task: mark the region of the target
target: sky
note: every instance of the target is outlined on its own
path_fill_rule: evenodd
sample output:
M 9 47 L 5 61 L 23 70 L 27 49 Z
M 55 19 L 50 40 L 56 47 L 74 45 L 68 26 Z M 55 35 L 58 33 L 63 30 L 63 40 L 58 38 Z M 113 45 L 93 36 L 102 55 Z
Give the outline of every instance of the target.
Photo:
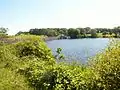
M 120 25 L 120 0 L 0 0 L 0 27 L 10 28 L 9 29 L 8 34 L 12 35 L 15 34 L 20 31 L 29 31 L 29 29 L 34 28 L 75 28 L 82 27 L 101 28 L 112 28 Z

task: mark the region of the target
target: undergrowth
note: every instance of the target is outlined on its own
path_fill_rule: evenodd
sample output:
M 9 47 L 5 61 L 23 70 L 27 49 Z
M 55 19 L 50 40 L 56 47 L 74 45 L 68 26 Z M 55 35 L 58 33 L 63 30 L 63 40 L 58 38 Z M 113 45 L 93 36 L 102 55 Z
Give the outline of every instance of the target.
M 44 41 L 40 39 L 42 37 L 36 36 L 31 35 L 33 36 L 27 35 L 29 36 L 12 36 L 7 38 L 8 42 L 9 43 L 2 41 L 0 44 L 0 90 L 119 90 L 120 88 L 120 41 L 115 40 L 110 43 L 110 44 L 104 52 L 100 53 L 90 60 L 87 66 L 81 65 L 75 63 L 71 63 L 71 64 L 61 62 L 57 63 L 56 62 L 56 57 L 52 55 L 51 51 L 47 46 Z

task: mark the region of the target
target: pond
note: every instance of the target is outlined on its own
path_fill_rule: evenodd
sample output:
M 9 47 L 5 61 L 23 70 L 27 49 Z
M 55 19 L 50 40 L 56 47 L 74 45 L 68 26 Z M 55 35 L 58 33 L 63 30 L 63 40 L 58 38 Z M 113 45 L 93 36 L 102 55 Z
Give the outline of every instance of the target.
M 106 48 L 109 43 L 109 39 L 107 38 L 93 38 L 95 39 L 91 38 L 86 38 L 84 39 L 67 39 L 57 40 L 47 41 L 47 43 L 48 47 L 52 49 L 53 53 L 56 54 L 57 47 L 58 48 L 62 48 L 62 53 L 65 55 L 66 59 L 66 60 L 71 61 L 75 61 L 83 63 L 87 62 L 88 58 L 95 56 L 97 53 L 101 52 Z

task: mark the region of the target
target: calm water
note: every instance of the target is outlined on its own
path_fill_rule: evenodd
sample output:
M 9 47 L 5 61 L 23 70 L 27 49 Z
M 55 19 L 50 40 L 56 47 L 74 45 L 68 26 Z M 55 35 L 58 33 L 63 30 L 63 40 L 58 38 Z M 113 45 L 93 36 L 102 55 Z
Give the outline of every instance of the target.
M 57 40 L 49 41 L 47 42 L 48 48 L 49 46 L 52 50 L 55 55 L 55 52 L 57 48 L 62 48 L 62 53 L 66 56 L 67 60 L 70 60 L 68 61 L 72 60 L 79 61 L 83 63 L 84 63 L 88 60 L 87 59 L 95 55 L 99 52 L 103 51 L 107 46 L 109 42 L 109 39 L 107 38 L 98 38 L 94 39 L 74 39 L 66 40 L 68 39 L 62 40 Z

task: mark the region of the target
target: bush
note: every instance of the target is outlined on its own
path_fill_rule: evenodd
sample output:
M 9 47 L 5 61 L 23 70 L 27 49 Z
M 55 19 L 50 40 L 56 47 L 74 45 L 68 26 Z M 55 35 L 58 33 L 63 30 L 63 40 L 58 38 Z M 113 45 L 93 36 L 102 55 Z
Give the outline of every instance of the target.
M 12 43 L 9 44 L 1 43 L 0 50 L 0 73 L 1 71 L 0 78 L 0 89 L 3 90 L 8 90 L 6 89 L 12 90 L 16 89 L 17 90 L 29 90 L 33 89 L 38 90 L 119 90 L 120 86 L 120 41 L 112 41 L 108 47 L 105 51 L 97 55 L 93 58 L 91 60 L 87 66 L 75 64 L 75 63 L 70 64 L 62 63 L 58 62 L 56 63 L 50 49 L 49 49 L 43 41 L 38 39 L 38 36 L 37 38 L 33 37 L 28 38 L 28 36 L 26 36 L 26 40 L 22 37 L 23 38 L 19 41 Z M 56 58 L 59 58 L 61 50 L 59 47 L 57 51 L 58 55 L 57 54 Z M 15 38 L 17 37 L 12 37 Z
M 28 82 L 29 81 L 31 86 L 32 86 L 37 90 L 85 90 L 89 89 L 87 90 L 92 90 L 97 88 L 96 81 L 94 81 L 95 79 L 95 75 L 92 71 L 92 70 L 89 69 L 76 64 L 67 64 L 63 63 L 51 65 L 47 63 L 43 62 L 37 63 L 39 62 L 34 63 L 32 62 L 28 67 L 24 67 L 24 70 L 23 68 L 19 70 L 20 72 L 24 73 L 24 75 L 28 78 Z
M 38 58 L 45 61 L 48 61 L 52 62 L 50 61 L 54 62 L 54 58 L 51 51 L 46 45 L 43 41 L 35 39 L 34 37 L 32 41 L 32 38 L 31 40 L 27 39 L 26 41 L 22 41 L 11 44 L 5 44 L 5 45 L 3 44 L 0 48 L 0 61 L 8 62 L 6 61 L 10 62 L 13 61 L 11 62 L 16 61 L 14 62 L 21 60 L 21 58 L 27 57 L 31 57 L 32 56 L 36 58 Z
M 34 90 L 28 86 L 28 82 L 26 81 L 25 77 L 12 71 L 8 69 L 3 68 L 1 69 L 0 67 L 0 74 L 1 72 L 0 77 L 0 90 Z
M 49 65 L 50 63 L 51 65 L 55 63 L 53 56 L 50 49 L 47 47 L 43 41 L 38 39 L 34 37 L 32 40 L 32 38 L 28 38 L 23 40 L 23 39 L 19 41 L 13 43 L 5 44 L 3 43 L 0 47 L 0 73 L 1 71 L 0 80 L 0 89 L 3 90 L 15 90 L 13 89 L 20 90 L 30 90 L 33 88 L 29 88 L 28 84 L 25 77 L 23 75 L 19 75 L 22 74 L 17 71 L 19 70 L 23 67 L 30 67 L 31 61 L 33 64 L 35 59 L 37 63 L 42 63 L 42 60 L 46 65 L 47 61 Z M 9 40 L 10 38 L 12 39 L 12 38 L 11 36 L 9 39 L 8 37 Z M 14 36 L 13 39 L 14 38 L 15 38 Z
M 32 64 L 22 70 L 30 82 L 30 85 L 34 87 L 38 90 L 59 90 L 57 89 L 64 90 L 112 90 L 118 90 L 120 87 L 120 59 L 120 42 L 116 41 L 115 41 L 110 44 L 110 46 L 105 51 L 105 52 L 99 54 L 95 57 L 92 60 L 89 66 L 83 66 L 71 64 L 66 64 L 62 63 L 58 64 L 59 63 L 52 65 L 46 63 L 48 62 L 43 62 L 45 61 L 38 63 L 39 62 L 34 63 L 30 63 Z
M 100 54 L 101 55 L 97 55 L 94 59 L 93 61 L 94 61 L 92 65 L 93 65 L 92 68 L 93 70 L 99 78 L 97 79 L 99 82 L 100 87 L 106 90 L 112 90 L 110 89 L 115 90 L 116 90 L 120 89 L 120 41 L 113 41 L 109 46 L 105 52 Z
M 46 46 L 44 42 L 34 41 L 28 41 L 24 42 L 20 42 L 15 45 L 16 50 L 17 48 L 17 52 L 19 56 L 19 57 L 30 56 L 35 56 L 44 60 L 49 60 L 47 61 L 52 60 L 53 60 L 53 56 L 50 49 Z

